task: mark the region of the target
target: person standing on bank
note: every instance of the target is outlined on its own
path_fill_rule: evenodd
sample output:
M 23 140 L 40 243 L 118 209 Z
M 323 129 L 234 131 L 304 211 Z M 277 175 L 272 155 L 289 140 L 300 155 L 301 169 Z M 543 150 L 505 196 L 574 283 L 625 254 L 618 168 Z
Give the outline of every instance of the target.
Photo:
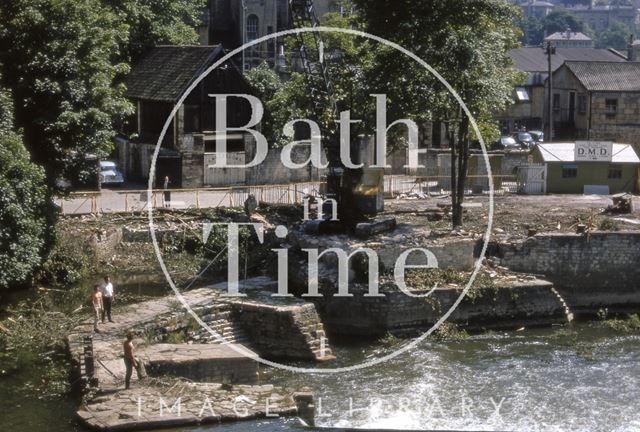
M 163 188 L 164 190 L 164 207 L 170 207 L 171 199 L 171 193 L 169 189 L 170 184 L 171 184 L 170 180 L 168 176 L 165 176 Z
M 98 323 L 103 313 L 103 299 L 99 284 L 94 285 L 94 290 L 91 296 L 91 300 L 94 310 L 94 333 L 100 333 L 98 327 Z
M 135 347 L 133 343 L 134 332 L 131 330 L 126 333 L 126 339 L 123 344 L 124 357 L 124 361 L 126 369 L 125 380 L 125 389 L 129 389 L 133 368 L 135 368 L 138 379 L 144 378 L 146 375 L 142 364 L 135 356 Z
M 104 278 L 104 282 L 101 286 L 102 298 L 104 307 L 102 311 L 102 323 L 105 323 L 105 316 L 109 322 L 113 323 L 112 316 L 112 306 L 114 294 L 114 288 L 109 276 L 107 274 Z

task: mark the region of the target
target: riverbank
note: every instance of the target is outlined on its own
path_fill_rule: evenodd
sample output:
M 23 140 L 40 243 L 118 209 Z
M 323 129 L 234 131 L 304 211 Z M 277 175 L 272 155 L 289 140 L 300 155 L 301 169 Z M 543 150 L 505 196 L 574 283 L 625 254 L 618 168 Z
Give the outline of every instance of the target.
M 224 298 L 222 287 L 211 286 L 186 292 L 181 297 L 210 329 L 212 338 L 202 338 L 199 325 L 172 295 L 128 306 L 115 316 L 115 323 L 99 324 L 99 332 L 94 334 L 92 320 L 86 320 L 67 336 L 68 353 L 74 364 L 73 376 L 83 390 L 91 394 L 76 413 L 85 425 L 99 430 L 142 429 L 233 421 L 291 415 L 307 416 L 307 423 L 313 424 L 313 395 L 259 384 L 257 355 L 251 348 L 257 349 L 264 357 L 325 361 L 333 360 L 329 344 L 325 343 L 323 327 L 312 305 L 290 299 L 262 301 Z M 138 376 L 131 389 L 124 389 L 125 372 L 122 349 L 123 336 L 130 331 L 136 332 L 136 353 L 150 377 Z M 170 406 L 142 409 L 141 400 L 166 401 L 172 395 L 178 402 L 200 400 L 200 406 L 191 405 L 183 414 L 171 411 Z M 242 291 L 258 292 L 268 281 L 257 279 L 243 283 Z M 217 410 L 207 406 L 207 399 L 219 405 Z M 240 344 L 235 340 L 243 336 L 247 339 Z M 159 385 L 168 378 L 172 385 Z M 253 326 L 261 330 L 257 335 L 252 332 Z M 163 409 L 168 410 L 171 415 L 163 416 Z M 243 409 L 237 408 L 240 401 L 245 405 Z
M 489 283 L 471 291 L 450 319 L 462 333 L 481 330 L 559 325 L 566 325 L 575 301 L 583 294 L 565 283 L 596 281 L 613 274 L 618 282 L 590 298 L 588 305 L 593 316 L 637 311 L 635 303 L 606 293 L 624 286 L 628 295 L 635 295 L 636 272 L 611 271 L 612 265 L 622 265 L 636 256 L 638 249 L 628 237 L 636 234 L 624 232 L 604 232 L 581 235 L 562 233 L 543 233 L 532 237 L 523 231 L 517 235 L 497 232 L 481 271 L 480 281 Z M 323 327 L 299 332 L 300 338 L 278 336 L 255 348 L 256 354 L 279 357 L 277 342 L 289 340 L 296 342 L 282 350 L 291 351 L 293 345 L 303 347 L 299 355 L 288 359 L 293 364 L 312 361 L 320 349 L 322 336 L 326 334 L 325 349 L 335 350 L 335 336 L 365 336 L 382 339 L 370 347 L 373 353 L 386 343 L 386 336 L 412 336 L 427 329 L 458 296 L 465 283 L 458 278 L 469 275 L 467 270 L 458 269 L 454 279 L 444 281 L 434 293 L 434 303 L 402 298 L 399 293 L 387 295 L 383 301 L 359 298 L 337 302 L 327 299 L 304 306 L 321 318 Z M 161 276 L 154 282 L 148 275 L 161 275 L 150 243 L 144 216 L 115 216 L 88 220 L 72 218 L 65 221 L 68 232 L 87 240 L 96 252 L 96 280 L 106 271 L 117 275 L 118 301 L 151 301 L 153 296 L 170 294 Z M 161 247 L 171 273 L 182 287 L 225 278 L 223 233 L 214 233 L 212 245 L 198 244 L 201 234 L 201 222 L 212 219 L 186 212 L 168 212 L 163 214 Z M 477 253 L 481 232 L 472 230 L 452 232 L 438 227 L 444 221 L 431 221 L 419 211 L 406 213 L 391 206 L 388 213 L 399 212 L 399 237 L 411 238 L 411 243 L 438 245 L 445 262 L 462 264 L 467 269 Z M 273 243 L 272 231 L 275 225 L 282 223 L 294 230 L 300 217 L 298 208 L 285 208 L 253 216 L 267 227 L 266 243 L 258 248 L 248 236 L 242 246 L 241 254 L 250 250 L 255 254 L 248 260 L 247 275 L 274 275 L 273 261 L 265 251 L 279 242 Z M 251 338 L 257 341 L 260 334 L 250 335 L 246 330 L 238 332 L 237 327 L 260 328 L 251 318 L 251 309 L 278 310 L 278 306 L 260 306 L 264 298 L 255 298 L 234 310 L 246 319 L 230 324 L 226 318 L 218 323 L 220 329 L 229 328 L 228 335 L 241 342 Z M 194 323 L 179 319 L 172 331 L 148 335 L 152 342 L 176 344 L 210 342 L 209 334 L 196 329 Z M 547 239 L 553 237 L 572 237 L 551 248 L 559 253 L 546 261 L 553 263 L 553 272 L 545 274 L 543 266 Z M 396 257 L 396 252 L 385 255 L 386 245 L 402 245 L 402 238 L 394 240 L 392 234 L 386 237 L 393 241 L 375 239 L 367 243 L 380 251 L 383 262 Z M 68 306 L 86 304 L 85 293 L 79 289 Z M 227 220 L 247 220 L 241 211 L 231 210 Z M 220 260 L 207 275 L 197 276 L 211 261 Z M 415 279 L 423 288 L 431 286 L 433 280 L 429 277 Z M 528 266 L 517 272 L 509 271 L 510 262 Z M 589 268 L 589 262 L 595 258 L 602 259 L 595 268 Z M 407 228 L 421 231 L 419 236 L 406 234 Z M 462 245 L 454 254 L 447 244 Z M 118 328 L 117 343 L 121 342 L 124 328 Z M 571 260 L 582 260 L 579 266 L 566 265 Z M 305 346 L 307 333 L 316 341 Z M 552 278 L 564 272 L 567 277 L 560 281 Z M 269 281 L 267 293 L 275 289 L 275 283 Z M 624 258 L 607 261 L 607 254 Z M 322 240 L 315 242 L 322 248 L 329 244 Z M 52 298 L 60 293 L 53 291 L 46 295 Z M 283 314 L 287 323 L 294 315 Z M 630 306 L 625 310 L 616 308 L 622 304 Z M 422 224 L 409 228 L 409 224 L 418 222 Z M 128 312 L 125 306 L 117 314 Z M 122 360 L 115 357 L 114 362 L 121 364 Z

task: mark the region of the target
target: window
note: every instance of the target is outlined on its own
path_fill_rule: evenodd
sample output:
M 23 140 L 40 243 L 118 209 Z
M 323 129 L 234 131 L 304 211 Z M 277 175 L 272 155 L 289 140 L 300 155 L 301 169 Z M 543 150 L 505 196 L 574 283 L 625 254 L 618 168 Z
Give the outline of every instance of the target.
M 576 178 L 577 176 L 577 165 L 575 164 L 565 164 L 563 165 L 562 166 L 562 178 Z
M 608 179 L 622 179 L 622 166 L 620 165 L 610 165 L 609 168 L 608 175 Z
M 578 109 L 578 113 L 581 114 L 585 114 L 587 109 L 587 96 L 583 94 L 579 94 L 577 98 Z
M 252 14 L 247 17 L 246 30 L 246 36 L 248 42 L 258 39 L 258 32 L 259 20 L 257 16 Z
M 527 90 L 523 87 L 517 87 L 515 88 L 515 92 L 516 100 L 519 102 L 529 102 L 530 100 Z
M 618 109 L 618 103 L 617 99 L 606 99 L 605 102 L 605 114 L 608 116 L 616 116 Z
M 553 110 L 555 111 L 559 111 L 560 109 L 560 94 L 556 93 L 553 96 Z

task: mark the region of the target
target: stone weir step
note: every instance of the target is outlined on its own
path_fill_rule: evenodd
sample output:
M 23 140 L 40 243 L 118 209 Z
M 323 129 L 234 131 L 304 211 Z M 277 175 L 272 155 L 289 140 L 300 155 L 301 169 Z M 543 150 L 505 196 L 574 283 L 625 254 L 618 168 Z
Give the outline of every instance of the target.
M 258 380 L 258 364 L 255 360 L 257 355 L 242 345 L 232 344 L 158 344 L 147 347 L 139 354 L 144 363 L 150 376 L 163 376 L 168 375 L 185 378 L 196 381 L 224 383 L 255 384 Z
M 169 380 L 162 381 L 147 379 L 143 384 L 129 389 L 98 396 L 81 407 L 76 414 L 83 424 L 95 430 L 108 431 L 119 431 L 142 430 L 203 425 L 270 417 L 291 416 L 309 414 L 309 421 L 313 421 L 313 397 L 306 393 L 295 393 L 270 385 L 253 386 L 239 385 L 230 386 L 221 384 L 195 383 Z
M 267 290 L 250 301 L 244 299 L 234 300 L 223 297 L 219 287 L 205 287 L 182 293 L 183 300 L 224 339 L 225 344 L 242 344 L 250 347 L 262 356 L 317 361 L 325 361 L 333 358 L 330 347 L 314 305 L 297 299 L 280 302 L 271 298 Z M 147 335 L 147 340 L 137 339 L 135 343 L 141 354 L 144 343 L 162 342 L 169 333 L 185 331 L 206 336 L 210 335 L 193 328 L 194 322 L 174 296 L 172 295 L 128 306 L 118 311 L 114 316 L 115 323 L 100 324 L 100 333 L 93 334 L 90 318 L 75 329 L 67 338 L 68 351 L 76 366 L 75 379 L 80 378 L 77 382 L 88 383 L 100 390 L 113 390 L 122 386 L 120 372 L 123 367 L 122 354 L 122 342 L 128 330 L 134 330 L 140 335 Z M 270 282 L 263 278 L 242 282 L 256 291 L 261 287 L 269 287 Z M 217 341 L 204 339 L 206 343 L 193 345 L 208 345 Z M 149 339 L 154 334 L 159 337 Z
M 250 339 L 245 331 L 233 317 L 231 305 L 225 303 L 217 306 L 214 310 L 207 310 L 208 313 L 201 315 L 202 319 L 219 337 L 213 335 L 206 329 L 202 328 L 189 332 L 190 339 L 196 342 L 205 343 L 220 343 L 220 338 L 224 339 L 224 343 L 228 343 L 250 345 Z

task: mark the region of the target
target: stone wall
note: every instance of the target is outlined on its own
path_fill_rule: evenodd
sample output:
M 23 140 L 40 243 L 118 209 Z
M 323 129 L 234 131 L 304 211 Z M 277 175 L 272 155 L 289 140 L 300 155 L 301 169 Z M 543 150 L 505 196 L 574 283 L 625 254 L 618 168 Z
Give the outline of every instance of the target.
M 436 290 L 430 297 L 424 298 L 411 297 L 399 291 L 385 292 L 385 296 L 377 298 L 363 296 L 364 289 L 351 298 L 341 297 L 327 297 L 318 301 L 318 306 L 328 331 L 332 334 L 368 336 L 379 336 L 389 333 L 396 335 L 414 335 L 428 330 L 452 307 L 461 293 L 461 289 L 446 288 Z M 468 329 L 515 328 L 513 327 L 547 325 L 566 322 L 567 318 L 564 305 L 553 289 L 552 284 L 545 281 L 533 280 L 501 288 L 490 288 L 480 289 L 472 295 L 465 297 L 447 321 L 461 325 Z
M 306 182 L 319 179 L 321 174 L 324 170 L 313 167 L 310 163 L 303 168 L 295 169 L 287 168 L 282 162 L 281 157 L 282 149 L 269 149 L 268 153 L 263 162 L 256 166 L 246 169 L 246 183 L 250 185 L 277 184 L 285 184 L 297 182 Z M 291 158 L 294 163 L 303 163 L 310 157 L 310 147 L 297 146 L 292 153 Z M 252 160 L 253 154 L 247 153 L 247 161 Z M 323 161 L 326 159 L 323 152 Z
M 429 238 L 429 232 L 420 227 L 407 224 L 400 224 L 391 232 L 381 233 L 370 239 L 364 241 L 352 238 L 346 235 L 326 235 L 322 236 L 312 235 L 301 232 L 292 232 L 288 238 L 291 244 L 300 249 L 316 249 L 321 252 L 329 248 L 337 248 L 349 254 L 358 249 L 367 248 L 375 251 L 378 255 L 381 266 L 387 270 L 393 270 L 399 256 L 406 251 L 413 248 L 426 248 L 434 254 L 438 261 L 438 268 L 452 268 L 457 270 L 466 271 L 473 269 L 475 263 L 474 252 L 476 241 L 469 238 L 463 238 L 451 240 L 436 240 Z M 320 258 L 320 265 L 337 271 L 338 259 L 336 255 L 327 253 Z M 422 254 L 417 252 L 410 255 L 406 261 L 407 265 L 415 265 L 426 264 L 426 257 Z M 304 266 L 306 269 L 308 261 L 306 253 L 302 253 L 302 258 L 306 260 Z
M 252 353 L 244 347 L 236 345 L 237 349 L 248 354 L 248 356 L 239 353 L 231 348 L 232 344 L 155 344 L 140 350 L 140 355 L 150 376 L 163 376 L 167 374 L 176 377 L 181 377 L 200 382 L 245 384 L 255 384 L 258 380 L 258 373 L 257 362 L 251 357 Z
M 323 361 L 333 359 L 332 353 L 327 340 L 323 343 L 322 341 L 325 337 L 324 327 L 313 304 L 291 299 L 293 304 L 289 306 L 283 305 L 269 305 L 264 303 L 245 301 L 232 301 L 235 321 L 239 323 L 251 341 L 251 346 L 263 356 L 268 358 L 275 359 L 285 358 Z M 325 345 L 323 350 L 321 345 Z
M 589 236 L 573 234 L 539 234 L 521 243 L 499 245 L 498 254 L 503 265 L 514 271 L 534 273 L 543 275 L 553 282 L 574 312 L 595 313 L 601 308 L 612 310 L 626 310 L 640 306 L 640 232 L 596 232 Z
M 520 166 L 527 165 L 529 160 L 529 151 L 510 151 L 504 153 L 504 156 L 502 160 L 501 173 L 497 173 L 495 174 L 510 175 L 516 175 L 516 168 Z
M 640 93 L 594 93 L 592 97 L 591 116 L 591 126 L 592 130 L 591 139 L 600 140 L 609 140 L 624 143 L 636 144 L 640 135 Z M 608 99 L 617 99 L 617 111 L 615 115 L 611 116 L 607 114 L 606 103 Z

